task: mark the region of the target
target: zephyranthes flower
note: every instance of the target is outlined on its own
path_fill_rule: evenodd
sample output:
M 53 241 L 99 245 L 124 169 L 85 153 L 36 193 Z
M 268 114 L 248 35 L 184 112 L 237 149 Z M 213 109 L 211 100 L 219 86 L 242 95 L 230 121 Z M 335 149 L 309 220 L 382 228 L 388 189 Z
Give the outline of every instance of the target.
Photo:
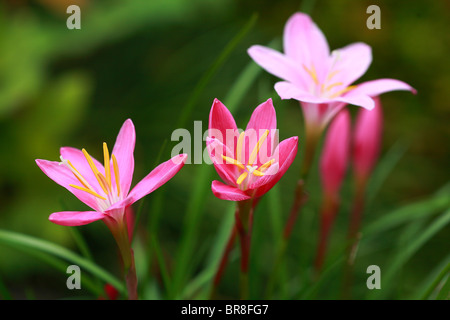
M 126 209 L 133 203 L 158 188 L 174 176 L 183 166 L 187 157 L 185 154 L 179 155 L 161 164 L 151 172 L 129 192 L 134 170 L 134 150 L 136 137 L 133 123 L 129 118 L 123 125 L 116 140 L 111 156 L 106 143 L 103 143 L 104 161 L 103 165 L 95 159 L 91 157 L 85 149 L 80 150 L 68 147 L 61 148 L 61 162 L 36 159 L 37 164 L 45 174 L 57 183 L 66 188 L 80 200 L 90 207 L 94 211 L 73 211 L 57 212 L 50 215 L 50 221 L 60 225 L 69 226 L 80 226 L 102 219 L 111 231 L 116 241 L 120 251 L 129 295 L 129 299 L 137 299 L 137 282 L 133 251 L 131 248 L 129 230 L 128 232 Z
M 302 106 L 307 127 L 313 126 L 324 127 L 339 110 L 346 104 L 351 104 L 371 110 L 375 105 L 373 97 L 389 91 L 398 90 L 407 90 L 415 92 L 413 88 L 402 81 L 391 79 L 380 79 L 353 85 L 351 84 L 362 76 L 371 64 L 372 58 L 371 48 L 365 43 L 354 43 L 330 52 L 325 36 L 308 15 L 301 13 L 295 13 L 286 23 L 283 40 L 284 54 L 269 48 L 257 45 L 251 47 L 248 52 L 255 62 L 274 75 L 286 81 L 275 83 L 275 89 L 282 99 L 294 99 L 302 102 Z
M 187 155 L 179 155 L 161 164 L 151 172 L 129 192 L 134 170 L 134 164 L 135 130 L 132 122 L 129 118 L 122 126 L 110 156 L 107 143 L 103 143 L 104 159 L 104 164 L 91 157 L 85 149 L 81 150 L 69 147 L 60 148 L 61 162 L 36 159 L 37 164 L 45 174 L 57 183 L 66 188 L 84 203 L 94 210 L 92 211 L 70 211 L 53 213 L 50 217 L 50 221 L 60 225 L 69 226 L 79 226 L 99 220 L 106 220 L 105 222 L 122 221 L 125 208 L 156 189 L 173 177 L 184 165 Z
M 241 251 L 241 265 L 240 288 L 242 299 L 248 299 L 248 275 L 253 213 L 260 197 L 271 189 L 281 178 L 292 163 L 297 153 L 298 137 L 291 137 L 278 144 L 278 132 L 276 128 L 276 115 L 271 98 L 258 106 L 254 111 L 245 130 L 239 133 L 234 119 L 230 112 L 219 100 L 215 99 L 210 112 L 207 144 L 209 154 L 219 175 L 225 183 L 218 181 L 212 181 L 212 191 L 216 197 L 226 200 L 236 201 L 235 225 L 232 230 L 229 241 L 214 281 L 214 289 L 220 279 L 222 270 L 226 264 L 236 233 L 239 235 Z
M 209 137 L 207 141 L 208 150 L 218 173 L 225 183 L 213 180 L 212 187 L 213 194 L 223 200 L 240 201 L 260 197 L 274 186 L 284 174 L 292 163 L 297 152 L 298 137 L 292 137 L 277 144 L 276 115 L 271 98 L 255 109 L 245 130 L 239 133 L 233 117 L 229 111 L 219 100 L 215 99 L 210 113 L 209 124 Z

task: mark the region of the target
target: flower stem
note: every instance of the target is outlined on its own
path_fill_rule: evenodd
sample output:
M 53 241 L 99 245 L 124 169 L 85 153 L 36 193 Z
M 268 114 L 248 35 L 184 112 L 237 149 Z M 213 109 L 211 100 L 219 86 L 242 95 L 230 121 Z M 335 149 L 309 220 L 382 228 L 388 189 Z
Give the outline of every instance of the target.
M 236 224 L 236 229 L 239 236 L 240 241 L 241 257 L 240 280 L 240 298 L 243 300 L 247 300 L 249 297 L 249 279 L 248 275 L 250 254 L 251 236 L 253 221 L 253 214 L 257 201 L 253 201 L 253 199 L 242 201 L 238 202 L 238 205 L 235 216 Z
M 351 289 L 353 280 L 353 276 L 354 262 L 357 248 L 360 237 L 359 230 L 361 222 L 364 209 L 365 197 L 365 192 L 367 180 L 366 178 L 356 178 L 355 198 L 351 215 L 348 233 L 348 244 L 346 256 L 346 262 L 344 268 L 344 276 L 343 289 L 342 291 L 344 299 L 351 299 Z
M 294 225 L 298 217 L 301 207 L 306 203 L 307 199 L 304 188 L 306 180 L 307 180 L 312 164 L 317 146 L 321 133 L 320 129 L 307 128 L 306 133 L 305 152 L 300 174 L 300 179 L 298 180 L 294 195 L 294 200 L 284 231 L 283 237 L 288 241 L 292 231 Z
M 315 268 L 316 277 L 320 274 L 326 255 L 327 247 L 331 229 L 334 222 L 335 218 L 338 208 L 338 201 L 336 196 L 330 195 L 325 195 L 325 199 L 324 204 L 321 215 L 321 222 L 319 242 L 318 244 L 315 262 L 314 266 Z
M 117 221 L 112 218 L 104 219 L 106 224 L 112 233 L 115 239 L 118 246 L 122 261 L 124 274 L 126 285 L 128 292 L 128 300 L 138 300 L 137 287 L 137 279 L 135 265 L 134 254 L 131 245 L 130 238 L 128 234 L 128 230 L 126 220 L 122 218 L 122 221 Z
M 210 295 L 210 299 L 214 299 L 216 295 L 217 289 L 228 261 L 229 255 L 233 247 L 235 241 L 236 235 L 236 227 L 237 226 L 233 225 L 231 233 L 226 246 L 220 262 L 219 265 L 218 269 L 214 278 L 212 289 Z

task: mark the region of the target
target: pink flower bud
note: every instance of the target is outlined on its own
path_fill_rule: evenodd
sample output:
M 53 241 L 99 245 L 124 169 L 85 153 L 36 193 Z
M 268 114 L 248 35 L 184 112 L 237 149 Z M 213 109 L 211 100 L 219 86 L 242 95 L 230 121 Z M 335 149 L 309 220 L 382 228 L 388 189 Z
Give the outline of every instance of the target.
M 380 150 L 382 134 L 382 107 L 378 97 L 374 99 L 376 104 L 375 108 L 371 111 L 364 109 L 360 109 L 357 117 L 354 135 L 353 160 L 355 173 L 358 178 L 367 178 L 370 174 L 376 162 Z
M 332 122 L 326 136 L 323 150 L 320 161 L 320 172 L 322 184 L 325 194 L 329 195 L 333 195 L 337 194 L 345 175 L 349 156 L 350 132 L 350 116 L 348 110 L 344 109 L 338 114 Z

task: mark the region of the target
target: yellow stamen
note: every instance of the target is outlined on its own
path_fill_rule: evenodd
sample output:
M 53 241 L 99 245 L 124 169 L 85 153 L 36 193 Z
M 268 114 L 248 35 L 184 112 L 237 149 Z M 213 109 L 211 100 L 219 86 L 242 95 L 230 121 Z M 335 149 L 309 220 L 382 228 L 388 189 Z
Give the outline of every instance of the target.
M 325 91 L 329 91 L 331 88 L 342 85 L 344 84 L 341 82 L 337 82 L 335 83 L 334 83 L 330 85 L 328 85 L 325 89 Z
M 269 167 L 275 162 L 275 159 L 271 159 L 271 160 L 267 162 L 260 166 L 258 170 L 262 172 Z
M 117 189 L 117 196 L 121 195 L 120 194 L 120 186 L 119 169 L 117 164 L 117 160 L 114 154 L 112 154 L 113 165 L 114 169 L 115 178 Z
M 73 170 L 71 170 L 74 175 L 84 187 L 90 189 L 90 187 L 86 180 L 81 174 L 72 164 L 68 159 L 67 162 Z
M 264 177 L 264 173 L 258 170 L 253 170 L 253 174 L 256 176 L 262 177 L 263 175 Z
M 95 165 L 92 159 L 85 149 L 83 147 L 82 151 L 89 164 L 90 167 L 97 179 L 104 192 L 107 194 L 108 193 L 106 188 L 102 185 L 100 178 L 98 176 L 99 171 L 98 170 Z
M 105 177 L 100 173 L 97 174 L 97 180 L 98 178 L 101 182 L 101 185 L 102 189 L 106 189 L 108 190 L 107 194 L 109 194 L 109 191 L 110 189 L 107 182 Z
M 246 178 L 248 174 L 249 173 L 246 172 L 242 173 L 239 177 L 236 182 L 238 185 L 242 183 L 245 178 Z
M 110 190 L 111 188 L 111 181 L 110 162 L 110 158 L 108 148 L 106 143 L 104 141 L 103 145 L 104 157 L 105 175 L 107 183 L 107 184 L 109 187 Z
M 253 163 L 255 160 L 262 144 L 267 137 L 269 133 L 269 130 L 266 130 L 262 136 L 260 138 L 253 150 L 249 158 L 249 162 L 248 163 L 249 165 L 253 165 Z
M 243 162 L 242 157 L 241 159 L 242 149 L 243 143 L 245 135 L 245 131 L 243 131 L 239 136 L 237 143 L 236 153 L 236 157 L 237 161 Z
M 354 89 L 358 86 L 356 85 L 352 85 L 354 86 L 350 86 L 336 93 L 329 97 L 332 98 L 330 99 L 338 97 L 345 93 Z
M 106 198 L 98 194 L 90 189 L 82 187 L 76 185 L 70 184 L 70 186 L 80 190 L 83 191 L 84 191 L 94 196 L 103 200 L 106 200 Z
M 316 85 L 320 84 L 319 83 L 316 71 L 314 66 L 312 63 L 311 68 L 312 69 L 308 69 L 304 64 L 303 67 L 305 70 L 311 77 Z
M 326 80 L 327 82 L 331 80 L 336 74 L 340 72 L 339 70 L 334 70 L 336 71 L 333 71 L 328 75 Z
M 222 155 L 222 157 L 226 162 L 228 164 L 232 164 L 237 166 L 241 169 L 245 169 L 245 166 L 237 160 L 231 158 L 226 156 Z

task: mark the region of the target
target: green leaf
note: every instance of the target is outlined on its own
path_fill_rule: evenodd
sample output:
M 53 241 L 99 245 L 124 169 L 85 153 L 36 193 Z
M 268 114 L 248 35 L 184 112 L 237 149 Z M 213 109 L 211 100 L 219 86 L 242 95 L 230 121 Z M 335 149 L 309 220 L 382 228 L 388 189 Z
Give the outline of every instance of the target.
M 199 275 L 189 282 L 185 288 L 183 294 L 183 298 L 191 298 L 195 293 L 204 288 L 203 292 L 199 296 L 200 299 L 206 299 L 211 290 L 212 285 L 211 281 L 215 275 L 230 235 L 230 231 L 234 224 L 234 215 L 235 205 L 233 201 L 227 210 L 224 214 L 219 224 L 220 228 L 217 232 L 217 235 L 211 247 L 209 255 L 206 261 L 206 265 Z
M 399 249 L 397 253 L 393 257 L 392 261 L 389 262 L 389 268 L 383 276 L 383 289 L 376 292 L 373 292 L 371 296 L 378 298 L 385 296 L 389 293 L 395 283 L 394 278 L 400 270 L 419 249 L 437 233 L 445 227 L 450 221 L 450 209 L 438 217 L 424 230 L 414 239 L 408 244 Z
M 61 271 L 61 273 L 66 274 L 68 265 L 65 261 L 49 254 L 45 252 L 35 250 L 31 248 L 23 247 L 18 248 L 28 255 L 36 258 L 46 263 L 57 270 Z M 99 282 L 95 282 L 88 276 L 84 274 L 81 278 L 81 288 L 83 289 L 85 288 L 93 293 L 97 297 L 104 295 L 103 286 Z
M 399 141 L 393 145 L 383 158 L 382 158 L 371 176 L 367 191 L 367 206 L 369 207 L 374 200 L 379 191 L 393 170 L 404 155 L 408 148 L 408 146 L 404 143 Z
M 446 279 L 437 297 L 436 300 L 449 300 L 450 298 L 450 272 L 447 272 Z
M 442 211 L 450 206 L 450 197 L 449 186 L 447 185 L 435 194 L 433 197 L 410 204 L 383 215 L 383 216 L 363 229 L 364 238 L 370 235 L 375 235 L 414 220 L 427 217 Z
M 170 291 L 171 289 L 171 283 L 170 279 L 162 252 L 160 248 L 160 245 L 158 240 L 154 233 L 149 236 L 151 237 L 152 245 L 154 251 L 156 255 L 159 268 L 160 269 L 164 285 L 166 289 L 167 293 L 167 296 L 170 300 L 172 297 L 172 295 Z
M 420 287 L 414 299 L 419 299 L 423 300 L 428 299 L 438 286 L 441 281 L 450 273 L 450 255 L 448 255 L 430 274 L 424 282 Z
M 0 243 L 6 244 L 16 248 L 24 248 L 46 253 L 63 259 L 75 264 L 115 287 L 118 290 L 123 293 L 127 292 L 122 282 L 105 270 L 87 259 L 80 256 L 67 249 L 47 241 L 18 233 L 4 230 L 0 230 Z
M 244 38 L 254 25 L 257 19 L 257 15 L 255 13 L 243 28 L 239 32 L 226 46 L 219 56 L 207 72 L 203 76 L 197 84 L 185 107 L 183 109 L 180 116 L 178 123 L 176 127 L 185 127 L 186 124 L 201 94 L 220 67 L 225 63 L 227 59 L 235 49 L 240 42 Z
M 12 297 L 8 289 L 3 281 L 2 277 L 0 275 L 0 298 L 1 298 L 5 300 L 11 300 L 12 298 Z

